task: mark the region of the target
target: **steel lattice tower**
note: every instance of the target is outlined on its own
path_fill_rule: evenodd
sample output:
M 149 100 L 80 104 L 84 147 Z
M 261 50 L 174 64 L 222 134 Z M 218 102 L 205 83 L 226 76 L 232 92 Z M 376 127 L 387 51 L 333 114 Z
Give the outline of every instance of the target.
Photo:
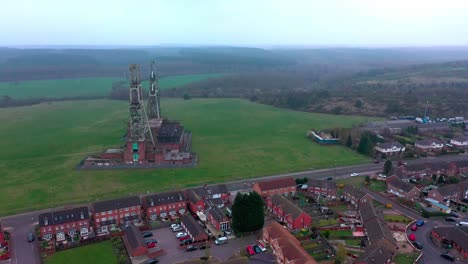
M 148 140 L 151 140 L 154 146 L 154 141 L 149 125 L 148 120 L 144 106 L 141 84 L 140 73 L 140 66 L 135 64 L 131 64 L 129 68 L 130 74 L 130 105 L 129 109 L 130 113 L 130 133 L 129 137 L 130 141 L 135 143 Z
M 160 99 L 158 82 L 158 78 L 156 66 L 156 62 L 152 60 L 150 68 L 149 90 L 149 96 L 147 108 L 148 118 L 151 119 L 157 119 L 161 118 L 160 103 Z

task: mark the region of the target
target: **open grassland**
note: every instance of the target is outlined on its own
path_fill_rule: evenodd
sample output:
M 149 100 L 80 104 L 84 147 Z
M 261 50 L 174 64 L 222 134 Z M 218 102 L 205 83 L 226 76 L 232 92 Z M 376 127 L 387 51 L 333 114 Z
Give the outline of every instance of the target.
M 199 167 L 192 169 L 133 170 L 78 171 L 74 168 L 87 154 L 123 144 L 122 138 L 128 119 L 127 103 L 123 101 L 99 100 L 61 102 L 24 107 L 0 109 L 0 183 L 0 215 L 16 213 L 22 211 L 74 203 L 88 202 L 135 193 L 144 193 L 252 177 L 317 168 L 333 167 L 334 161 L 339 166 L 368 162 L 367 158 L 341 146 L 320 146 L 304 136 L 310 128 L 321 129 L 339 126 L 349 126 L 368 120 L 364 117 L 342 116 L 308 113 L 285 110 L 237 99 L 200 99 L 184 100 L 163 98 L 162 103 L 163 114 L 169 118 L 182 121 L 186 128 L 193 132 L 193 149 L 199 156 Z
M 62 79 L 48 80 L 22 81 L 16 82 L 0 82 L 0 96 L 9 96 L 15 99 L 36 98 L 58 98 L 69 97 L 92 96 L 107 96 L 112 88 L 112 83 L 123 79 L 107 77 L 99 77 L 97 78 Z M 186 75 L 170 76 L 161 78 L 159 82 L 161 89 L 167 89 L 210 78 L 222 76 L 224 74 L 198 74 L 194 75 Z M 142 85 L 145 89 L 148 87 L 148 82 L 143 82 Z
M 115 254 L 114 254 L 111 241 L 106 241 L 66 250 L 54 254 L 46 259 L 45 264 L 61 264 L 65 263 L 70 264 L 96 263 L 117 264 L 118 260 Z

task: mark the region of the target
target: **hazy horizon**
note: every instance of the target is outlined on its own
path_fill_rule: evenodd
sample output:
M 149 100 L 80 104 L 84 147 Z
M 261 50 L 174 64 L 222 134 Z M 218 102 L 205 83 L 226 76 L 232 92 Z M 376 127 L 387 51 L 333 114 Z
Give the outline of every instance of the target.
M 439 1 L 435 0 L 389 1 L 355 0 L 342 1 L 338 0 L 321 1 L 307 0 L 285 1 L 281 0 L 233 1 L 156 1 L 144 0 L 131 2 L 122 0 L 102 1 L 83 0 L 79 2 L 67 3 L 57 0 L 32 1 L 28 0 L 17 0 L 1 4 L 4 12 L 0 18 L 0 33 L 4 36 L 0 42 L 0 46 L 16 47 L 41 46 L 121 46 L 125 47 L 144 46 L 234 46 L 276 48 L 286 47 L 301 48 L 320 48 L 335 47 L 350 48 L 463 47 L 468 46 L 468 21 L 466 17 L 468 10 L 468 1 L 455 0 Z

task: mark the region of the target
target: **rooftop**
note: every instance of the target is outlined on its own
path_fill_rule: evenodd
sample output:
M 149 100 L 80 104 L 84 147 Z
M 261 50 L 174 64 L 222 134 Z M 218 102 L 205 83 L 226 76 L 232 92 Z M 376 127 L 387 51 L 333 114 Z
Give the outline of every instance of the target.
M 43 213 L 38 216 L 39 224 L 41 227 L 45 226 L 62 224 L 82 220 L 89 220 L 89 213 L 87 207 L 79 207 L 77 208 L 57 211 L 45 213 Z
M 297 185 L 296 184 L 295 180 L 291 177 L 287 177 L 285 178 L 281 178 L 269 180 L 266 180 L 257 182 L 258 185 L 262 191 L 272 190 L 277 189 L 290 187 L 294 187 Z
M 399 176 L 393 175 L 395 176 L 392 176 L 387 179 L 387 185 L 389 184 L 405 192 L 409 192 L 414 189 L 413 188 L 417 187 L 414 184 L 402 182 L 398 177 Z
M 214 206 L 209 209 L 209 214 L 218 222 L 222 222 L 227 218 L 223 212 L 221 212 L 221 211 L 218 207 Z
M 180 191 L 174 191 L 172 192 L 167 192 L 154 194 L 143 197 L 144 202 L 147 207 L 152 206 L 157 206 L 166 204 L 170 204 L 180 202 L 182 202 L 186 200 L 185 195 Z
M 280 206 L 283 211 L 287 215 L 292 215 L 294 219 L 295 218 L 305 212 L 300 208 L 281 194 L 274 194 L 271 198 L 272 203 L 276 206 Z
M 123 229 L 124 235 L 126 237 L 128 242 L 132 249 L 135 249 L 139 247 L 142 247 L 147 248 L 146 243 L 140 231 L 137 226 L 131 225 L 128 226 Z
M 201 234 L 203 234 L 207 235 L 203 228 L 200 225 L 191 215 L 183 215 L 181 221 L 193 238 L 195 238 Z
M 439 227 L 433 228 L 433 231 L 437 233 L 443 237 L 449 240 L 451 240 L 458 244 L 458 245 L 466 251 L 468 251 L 468 227 L 460 227 L 454 226 L 456 227 Z
M 141 202 L 139 197 L 137 196 L 128 196 L 130 197 L 119 198 L 121 199 L 109 200 L 105 201 L 97 202 L 93 204 L 94 212 L 101 212 L 124 208 L 135 206 L 141 206 Z

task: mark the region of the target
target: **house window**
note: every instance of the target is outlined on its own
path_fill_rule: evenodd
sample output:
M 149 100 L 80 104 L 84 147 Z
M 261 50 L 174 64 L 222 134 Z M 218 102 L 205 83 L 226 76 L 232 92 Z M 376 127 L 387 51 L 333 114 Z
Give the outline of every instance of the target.
M 68 233 L 70 236 L 74 236 L 76 234 L 76 230 L 72 229 L 71 230 L 70 229 Z
M 107 220 L 106 217 L 102 217 L 104 218 L 101 218 L 101 222 L 103 222 Z
M 112 210 L 110 210 L 106 213 L 111 214 L 112 214 Z
M 48 231 L 51 231 L 51 227 L 48 227 Z
M 87 236 L 88 234 L 88 229 L 87 228 L 83 228 L 80 230 L 80 234 L 83 238 L 83 236 Z
M 101 229 L 102 232 L 107 232 L 108 230 L 107 226 L 102 226 Z
M 137 214 L 134 212 L 131 213 L 132 217 L 133 216 Z
M 125 211 L 129 211 L 129 210 L 128 206 L 126 209 L 125 207 Z
M 42 239 L 49 240 L 52 238 L 52 234 L 46 234 L 42 237 L 44 238 Z

